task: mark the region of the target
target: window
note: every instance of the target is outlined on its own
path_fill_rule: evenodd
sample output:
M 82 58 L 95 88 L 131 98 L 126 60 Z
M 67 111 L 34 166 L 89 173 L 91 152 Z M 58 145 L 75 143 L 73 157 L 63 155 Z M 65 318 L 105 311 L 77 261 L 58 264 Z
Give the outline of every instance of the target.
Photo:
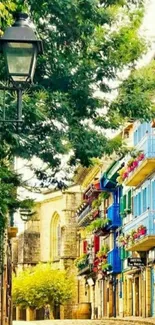
M 51 223 L 51 228 L 50 230 L 51 234 L 50 239 L 51 247 L 51 251 L 50 256 L 51 254 L 51 260 L 54 260 L 59 258 L 60 257 L 60 253 L 61 245 L 60 247 L 61 241 L 61 234 L 60 219 L 59 215 L 56 213 L 55 213 L 52 218 Z

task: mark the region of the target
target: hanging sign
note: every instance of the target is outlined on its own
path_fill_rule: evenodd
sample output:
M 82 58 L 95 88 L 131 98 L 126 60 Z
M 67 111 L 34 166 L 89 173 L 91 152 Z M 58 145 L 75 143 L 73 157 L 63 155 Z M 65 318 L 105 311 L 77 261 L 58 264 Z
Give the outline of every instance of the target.
M 128 258 L 128 266 L 134 267 L 145 266 L 146 264 L 146 259 L 144 258 Z

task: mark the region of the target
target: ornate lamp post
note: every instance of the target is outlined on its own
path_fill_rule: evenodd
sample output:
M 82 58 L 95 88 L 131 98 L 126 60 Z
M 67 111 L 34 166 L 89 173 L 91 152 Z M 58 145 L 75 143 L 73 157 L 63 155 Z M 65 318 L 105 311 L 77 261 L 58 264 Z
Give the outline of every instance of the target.
M 28 23 L 28 15 L 24 13 L 18 13 L 16 16 L 16 20 L 13 26 L 7 28 L 4 34 L 0 39 L 0 52 L 4 54 L 7 69 L 9 85 L 11 84 L 13 88 L 9 87 L 1 87 L 0 89 L 8 90 L 12 89 L 17 91 L 17 122 L 21 121 L 22 115 L 22 90 L 33 82 L 37 58 L 37 55 L 43 53 L 43 48 L 42 41 L 38 40 L 33 30 Z
M 4 54 L 8 78 L 8 87 L 0 86 L 0 90 L 7 90 L 9 91 L 14 90 L 17 94 L 17 120 L 6 120 L 5 118 L 2 120 L 0 122 L 17 122 L 17 124 L 22 121 L 22 91 L 32 83 L 35 71 L 37 56 L 38 55 L 43 53 L 43 48 L 42 41 L 38 40 L 33 30 L 29 25 L 28 20 L 28 15 L 24 13 L 18 13 L 16 16 L 16 20 L 13 26 L 7 28 L 4 34 L 0 39 L 0 53 Z M 4 288 L 1 292 L 1 318 L 0 323 L 3 325 L 4 323 L 4 316 L 3 305 L 6 304 L 5 309 L 6 310 L 7 324 L 12 325 L 12 302 L 11 297 L 12 275 L 11 243 L 8 239 L 9 250 L 7 253 L 7 267 L 5 272 L 7 279 L 5 282 L 5 295 L 4 292 Z M 3 288 L 4 280 L 4 276 L 2 273 L 0 286 Z M 7 296 L 7 305 L 6 301 L 5 296 Z M 8 256 L 8 252 L 10 255 Z

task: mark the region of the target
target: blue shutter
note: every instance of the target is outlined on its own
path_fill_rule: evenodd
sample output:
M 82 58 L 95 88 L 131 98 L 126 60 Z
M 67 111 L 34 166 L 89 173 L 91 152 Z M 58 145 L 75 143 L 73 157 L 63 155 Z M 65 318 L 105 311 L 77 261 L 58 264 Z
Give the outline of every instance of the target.
M 152 148 L 153 150 L 152 145 L 153 141 L 152 143 L 152 138 L 150 135 L 148 138 L 148 142 L 147 153 L 147 157 L 152 157 L 152 150 L 153 152 Z
M 147 128 L 147 123 L 145 123 L 147 122 L 143 123 L 143 136 L 145 136 Z
M 146 209 L 150 208 L 151 200 L 151 188 L 150 183 L 147 187 L 147 198 L 146 205 Z
M 141 208 L 140 210 L 141 198 L 140 193 L 138 193 L 137 198 L 137 215 L 138 217 L 141 213 L 140 212 Z
M 137 144 L 137 129 L 134 133 L 134 146 L 138 145 Z
M 137 144 L 140 140 L 140 128 L 138 126 L 137 133 Z
M 147 199 L 146 194 L 147 196 L 147 192 L 146 188 L 144 188 L 142 194 L 143 192 L 142 197 L 143 202 L 142 205 L 143 208 L 142 209 L 143 214 L 146 210 L 147 208 Z
M 152 210 L 154 210 L 155 212 L 155 179 L 152 183 L 152 196 L 151 194 L 152 202 Z
M 139 215 L 143 214 L 142 213 L 142 196 L 140 191 L 139 196 Z

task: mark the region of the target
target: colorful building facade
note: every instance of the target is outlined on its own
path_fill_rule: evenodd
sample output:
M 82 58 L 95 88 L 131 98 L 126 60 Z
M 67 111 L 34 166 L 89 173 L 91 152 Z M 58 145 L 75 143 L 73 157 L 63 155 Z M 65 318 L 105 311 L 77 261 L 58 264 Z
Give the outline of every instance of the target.
M 135 153 L 130 159 L 126 161 L 124 173 L 123 190 L 123 194 L 122 199 L 123 203 L 122 210 L 122 233 L 123 235 L 120 241 L 124 247 L 123 271 L 124 312 L 124 316 L 142 316 L 144 317 L 155 316 L 155 233 L 155 132 L 150 123 L 144 123 L 142 124 L 136 123 L 133 134 L 134 138 Z M 127 212 L 126 207 L 129 199 L 129 209 Z
M 117 244 L 117 231 L 121 226 L 120 208 L 121 186 L 118 186 L 116 179 L 118 176 L 118 171 L 124 162 L 120 160 L 110 164 L 110 167 L 98 175 L 98 180 L 92 183 L 85 191 L 83 197 L 83 202 L 77 212 L 77 219 L 79 230 L 79 257 L 76 263 L 78 269 L 79 283 L 81 291 L 85 291 L 85 296 L 80 295 L 80 302 L 84 300 L 91 304 L 92 308 L 92 318 L 98 318 L 115 316 L 122 312 L 120 303 L 122 298 L 120 291 L 120 276 L 122 268 L 120 249 Z M 85 286 L 85 290 L 81 289 L 83 284 Z

